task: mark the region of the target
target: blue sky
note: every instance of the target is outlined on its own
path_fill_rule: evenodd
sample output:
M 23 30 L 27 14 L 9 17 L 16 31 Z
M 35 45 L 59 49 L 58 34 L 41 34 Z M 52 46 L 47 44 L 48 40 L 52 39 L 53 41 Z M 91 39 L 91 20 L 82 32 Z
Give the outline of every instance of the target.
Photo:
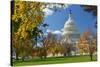
M 95 30 L 94 26 L 96 18 L 97 17 L 92 16 L 92 14 L 84 11 L 82 7 L 79 5 L 71 5 L 66 8 L 67 9 L 62 9 L 60 8 L 61 11 L 59 12 L 60 11 L 52 12 L 53 11 L 49 12 L 50 14 L 51 15 L 47 15 L 44 20 L 44 24 L 45 23 L 49 24 L 49 29 L 52 29 L 54 31 L 61 30 L 64 26 L 65 23 L 68 19 L 69 9 L 73 10 L 72 11 L 72 17 L 74 21 L 75 25 L 76 23 L 77 28 L 80 33 L 84 32 L 87 28 L 91 28 L 94 32 Z

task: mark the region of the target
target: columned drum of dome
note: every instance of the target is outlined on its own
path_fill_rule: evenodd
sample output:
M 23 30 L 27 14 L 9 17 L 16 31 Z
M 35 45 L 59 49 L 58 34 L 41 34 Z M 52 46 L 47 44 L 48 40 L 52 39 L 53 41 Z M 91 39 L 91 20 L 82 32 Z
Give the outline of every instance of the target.
M 77 25 L 76 27 L 74 20 L 72 18 L 72 13 L 70 11 L 69 16 L 69 17 L 67 21 L 65 22 L 64 27 L 62 33 L 63 40 L 64 40 L 70 43 L 71 49 L 69 56 L 70 55 L 74 55 L 78 54 L 79 51 L 78 50 L 76 47 L 76 45 L 80 36 L 80 34 L 77 29 Z

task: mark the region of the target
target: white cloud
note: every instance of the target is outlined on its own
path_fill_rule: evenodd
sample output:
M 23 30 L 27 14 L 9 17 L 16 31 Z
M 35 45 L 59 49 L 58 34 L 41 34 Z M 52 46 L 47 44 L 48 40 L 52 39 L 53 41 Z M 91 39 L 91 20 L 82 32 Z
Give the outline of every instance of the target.
M 48 7 L 54 8 L 53 7 L 54 5 L 47 5 L 47 8 L 43 9 L 44 14 L 45 12 L 45 17 L 53 14 L 54 12 L 54 11 L 49 9 Z M 65 5 L 64 9 L 68 8 L 70 5 L 69 4 L 65 4 Z M 62 8 L 61 5 L 55 4 L 56 7 L 58 8 Z
M 61 34 L 61 31 L 60 30 L 56 30 L 52 32 L 55 34 Z
M 59 34 L 63 33 L 59 30 L 57 30 L 47 29 L 47 31 L 45 32 L 49 33 L 50 32 L 54 34 Z
M 61 30 L 62 31 L 64 31 L 63 27 Z
M 47 8 L 46 8 L 42 11 L 44 11 L 46 17 L 47 16 L 52 15 L 54 11 L 51 10 Z
M 47 32 L 54 32 L 50 29 L 46 29 L 48 30 L 45 32 L 49 33 Z

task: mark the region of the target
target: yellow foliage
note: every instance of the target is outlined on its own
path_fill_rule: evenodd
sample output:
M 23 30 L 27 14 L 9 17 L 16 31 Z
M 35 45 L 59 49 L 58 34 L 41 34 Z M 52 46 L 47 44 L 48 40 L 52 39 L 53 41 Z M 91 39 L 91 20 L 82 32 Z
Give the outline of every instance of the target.
M 29 33 L 27 33 L 27 30 L 31 30 L 37 26 L 41 23 L 42 23 L 43 18 L 44 14 L 41 9 L 42 5 L 44 5 L 44 3 L 36 2 L 22 1 L 17 0 L 17 1 L 14 2 L 14 14 L 12 16 L 12 20 L 16 22 L 19 22 L 19 19 L 21 19 L 20 23 L 20 27 L 19 27 L 17 32 L 14 32 L 18 35 L 17 36 L 24 39 L 28 37 Z
M 86 30 L 80 38 L 78 42 L 77 46 L 80 50 L 80 52 L 84 53 L 82 52 L 87 53 L 92 53 L 90 52 L 94 53 L 96 50 L 97 45 L 96 44 L 96 38 L 90 38 L 90 36 L 95 37 L 92 35 L 90 35 L 90 31 L 88 30 L 87 32 Z

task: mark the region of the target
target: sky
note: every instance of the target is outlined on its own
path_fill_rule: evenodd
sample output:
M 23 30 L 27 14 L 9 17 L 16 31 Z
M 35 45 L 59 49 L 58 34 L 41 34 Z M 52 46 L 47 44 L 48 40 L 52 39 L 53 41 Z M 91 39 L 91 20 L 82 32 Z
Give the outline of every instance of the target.
M 70 5 L 65 8 L 66 9 L 60 8 L 59 10 L 61 11 L 55 11 L 57 12 L 51 11 L 46 9 L 45 11 L 45 15 L 46 15 L 44 19 L 44 22 L 42 23 L 47 23 L 49 25 L 48 30 L 53 30 L 54 33 L 61 33 L 59 32 L 62 28 L 63 29 L 65 22 L 68 20 L 69 8 L 72 12 L 72 20 L 73 18 L 75 25 L 76 23 L 77 28 L 80 33 L 80 34 L 86 30 L 87 28 L 91 28 L 93 31 L 97 31 L 96 30 L 95 26 L 94 28 L 96 17 L 95 18 L 92 14 L 85 11 L 83 9 L 80 5 Z

